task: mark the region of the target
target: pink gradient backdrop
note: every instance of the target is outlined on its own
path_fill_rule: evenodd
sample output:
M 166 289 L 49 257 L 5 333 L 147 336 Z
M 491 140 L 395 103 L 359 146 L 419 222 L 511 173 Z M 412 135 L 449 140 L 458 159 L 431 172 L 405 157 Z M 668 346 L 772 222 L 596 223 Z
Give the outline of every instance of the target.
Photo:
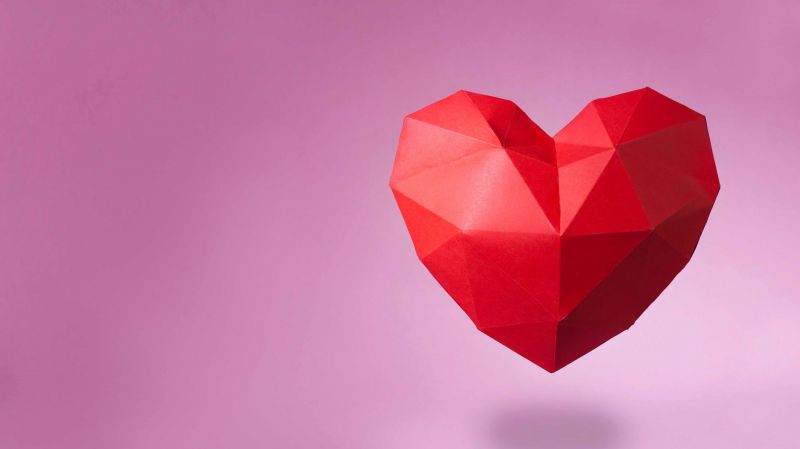
M 794 0 L 750 2 L 466 2 L 444 1 L 364 2 L 6 0 L 0 3 L 0 442 L 2 449 L 498 448 L 795 448 L 800 422 L 800 287 L 797 252 L 800 76 L 800 3 Z M 723 188 L 694 260 L 632 329 L 553 376 L 479 334 L 418 262 L 387 185 L 402 116 L 461 88 L 513 99 L 545 129 L 553 134 L 589 100 L 648 85 L 707 115 Z

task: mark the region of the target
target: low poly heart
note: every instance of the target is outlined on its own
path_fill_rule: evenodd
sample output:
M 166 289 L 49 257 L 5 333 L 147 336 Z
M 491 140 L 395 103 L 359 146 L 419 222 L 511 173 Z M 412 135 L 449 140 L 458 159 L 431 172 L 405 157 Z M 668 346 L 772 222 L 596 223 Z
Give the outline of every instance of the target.
M 720 188 L 704 116 L 648 88 L 591 101 L 576 117 L 552 138 L 510 101 L 463 90 L 405 117 L 390 183 L 419 258 L 435 278 L 481 331 L 549 372 L 558 370 L 630 327 L 685 266 L 693 254 Z

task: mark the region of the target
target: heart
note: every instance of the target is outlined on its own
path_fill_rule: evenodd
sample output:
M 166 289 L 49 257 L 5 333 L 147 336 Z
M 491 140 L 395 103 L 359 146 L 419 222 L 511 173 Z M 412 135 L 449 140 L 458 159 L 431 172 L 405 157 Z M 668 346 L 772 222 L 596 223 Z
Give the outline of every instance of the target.
M 511 101 L 462 90 L 405 117 L 390 183 L 419 258 L 480 331 L 548 371 L 555 372 L 631 326 L 690 260 L 719 191 L 719 183 L 704 116 L 648 88 L 592 101 L 552 139 Z

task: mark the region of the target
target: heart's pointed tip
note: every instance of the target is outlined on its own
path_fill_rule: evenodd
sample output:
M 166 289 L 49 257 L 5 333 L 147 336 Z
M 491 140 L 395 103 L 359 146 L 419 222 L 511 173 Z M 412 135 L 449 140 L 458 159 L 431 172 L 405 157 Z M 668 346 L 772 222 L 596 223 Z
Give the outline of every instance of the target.
M 546 366 L 538 365 L 538 366 L 546 371 L 550 374 L 553 374 L 560 370 L 563 367 L 555 366 Z
M 528 356 L 524 355 L 523 354 L 523 358 L 550 374 L 555 373 L 563 367 L 558 365 L 554 362 L 542 360 L 536 360 Z
M 527 357 L 525 358 L 551 375 L 559 371 L 574 361 L 574 360 L 567 361 L 566 363 L 558 360 L 546 360 L 548 361 L 541 360 L 537 361 Z
M 574 362 L 579 358 L 587 354 L 582 354 L 582 355 L 573 359 L 565 361 L 557 360 L 554 364 L 550 365 L 544 365 L 536 363 L 538 366 L 546 371 L 550 374 L 555 374 Z

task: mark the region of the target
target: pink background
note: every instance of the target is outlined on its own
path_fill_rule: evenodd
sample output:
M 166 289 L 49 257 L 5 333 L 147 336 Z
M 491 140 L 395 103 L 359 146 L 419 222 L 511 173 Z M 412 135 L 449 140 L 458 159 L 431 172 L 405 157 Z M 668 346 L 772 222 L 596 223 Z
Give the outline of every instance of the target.
M 794 448 L 800 419 L 800 286 L 797 253 L 800 74 L 800 4 L 796 0 L 749 2 L 465 2 L 445 1 L 363 2 L 6 0 L 0 3 L 0 442 L 2 449 L 497 448 Z M 417 260 L 387 184 L 402 116 L 461 88 L 512 99 L 553 134 L 589 100 L 644 86 L 648 85 L 707 115 L 723 188 L 694 260 L 632 329 L 552 376 L 478 333 Z

